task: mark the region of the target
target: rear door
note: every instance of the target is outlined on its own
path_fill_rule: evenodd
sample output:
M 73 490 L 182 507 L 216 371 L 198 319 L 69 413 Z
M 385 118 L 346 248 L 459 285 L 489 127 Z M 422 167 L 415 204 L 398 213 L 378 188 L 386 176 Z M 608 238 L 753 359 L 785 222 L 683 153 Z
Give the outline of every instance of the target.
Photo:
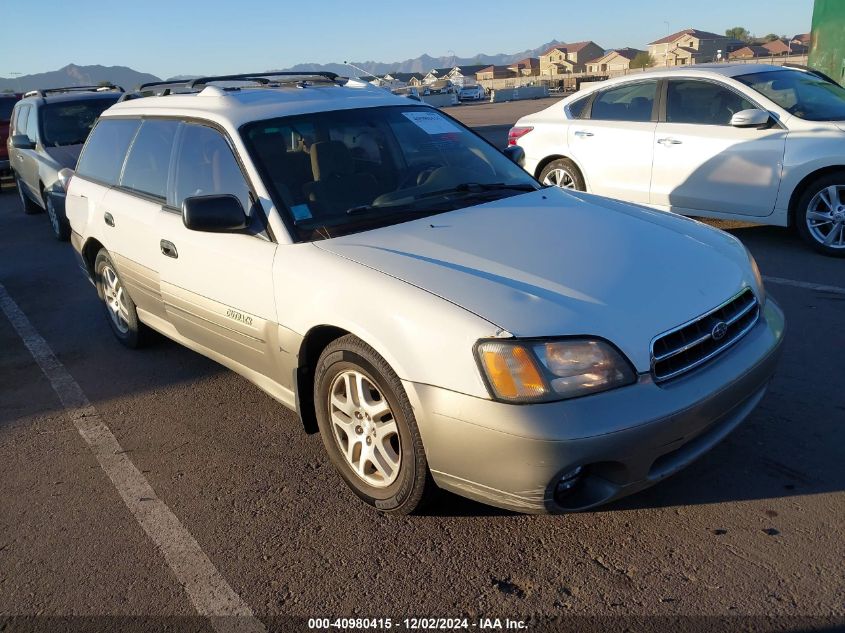
M 737 128 L 730 125 L 732 114 L 758 106 L 732 88 L 716 81 L 685 78 L 667 80 L 665 118 L 656 126 L 650 204 L 681 213 L 692 214 L 697 211 L 736 215 L 767 216 L 773 212 L 780 183 L 787 131 L 775 125 L 765 129 Z
M 25 186 L 30 197 L 41 203 L 40 190 L 38 183 L 38 165 L 36 149 L 14 149 L 15 160 L 12 166 Z M 39 140 L 38 129 L 38 111 L 33 103 L 22 106 L 17 117 L 14 134 L 26 135 L 32 142 L 37 144 Z
M 573 120 L 567 128 L 567 142 L 571 156 L 582 169 L 589 192 L 633 202 L 648 203 L 653 151 L 653 140 L 656 123 L 657 80 L 644 80 L 624 83 L 599 92 L 592 101 L 589 113 L 585 113 L 584 118 Z
M 136 304 L 143 320 L 147 313 L 163 320 L 166 316 L 160 287 L 159 269 L 161 264 L 160 239 L 158 235 L 158 219 L 166 200 L 171 157 L 179 121 L 171 119 L 144 119 L 135 135 L 120 173 L 117 186 L 107 192 L 101 204 L 105 232 L 109 235 L 108 248 L 131 297 Z
M 276 309 L 271 269 L 277 246 L 264 233 L 255 196 L 225 134 L 213 127 L 197 123 L 184 123 L 176 143 L 168 208 L 159 214 L 159 255 L 162 294 L 168 319 L 181 335 L 226 360 L 272 378 L 276 374 L 271 346 L 276 337 Z M 185 197 L 227 193 L 235 195 L 250 214 L 254 228 L 237 233 L 218 233 L 191 231 L 184 226 L 180 210 Z

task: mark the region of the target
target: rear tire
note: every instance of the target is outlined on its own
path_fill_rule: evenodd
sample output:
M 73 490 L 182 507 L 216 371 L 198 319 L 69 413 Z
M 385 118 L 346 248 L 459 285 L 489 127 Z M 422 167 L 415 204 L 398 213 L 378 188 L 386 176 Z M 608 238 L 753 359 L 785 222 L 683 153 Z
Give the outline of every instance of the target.
M 98 292 L 103 301 L 107 320 L 117 340 L 127 347 L 133 349 L 143 346 L 147 339 L 149 332 L 146 326 L 139 321 L 135 305 L 125 288 L 121 279 L 106 249 L 101 249 L 97 255 L 95 262 L 95 278 Z
M 818 178 L 809 184 L 798 199 L 793 212 L 793 218 L 797 230 L 802 239 L 814 249 L 822 254 L 835 257 L 845 257 L 845 171 L 837 171 Z
M 400 380 L 385 360 L 368 345 L 353 335 L 348 335 L 331 342 L 320 356 L 315 372 L 314 399 L 319 429 L 327 454 L 340 475 L 352 491 L 367 504 L 382 512 L 400 515 L 408 514 L 420 508 L 435 493 L 436 487 L 431 477 L 414 413 Z
M 40 206 L 32 200 L 29 197 L 25 192 L 24 186 L 16 172 L 14 175 L 15 184 L 17 188 L 22 208 L 25 214 L 30 215 L 40 213 L 42 210 Z
M 578 167 L 569 158 L 561 158 L 552 161 L 544 167 L 538 179 L 543 184 L 549 186 L 555 186 L 565 189 L 581 191 L 586 191 L 585 181 Z

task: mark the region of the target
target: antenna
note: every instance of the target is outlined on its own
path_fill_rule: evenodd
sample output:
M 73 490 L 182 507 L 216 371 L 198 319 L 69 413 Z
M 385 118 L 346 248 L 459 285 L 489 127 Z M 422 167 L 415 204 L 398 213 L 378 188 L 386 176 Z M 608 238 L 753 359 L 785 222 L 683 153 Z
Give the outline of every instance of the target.
M 352 68 L 357 71 L 364 73 L 364 76 L 370 76 L 375 77 L 375 73 L 369 72 L 353 64 L 348 61 L 344 61 L 343 64 L 348 66 Z M 358 77 L 361 78 L 361 75 Z

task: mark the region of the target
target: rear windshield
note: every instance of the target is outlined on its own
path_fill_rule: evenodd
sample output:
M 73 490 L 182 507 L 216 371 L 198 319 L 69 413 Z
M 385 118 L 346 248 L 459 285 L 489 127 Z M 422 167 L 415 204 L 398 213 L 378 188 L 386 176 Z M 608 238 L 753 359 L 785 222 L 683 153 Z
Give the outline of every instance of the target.
M 17 99 L 13 98 L 5 97 L 0 97 L 0 120 L 5 121 L 9 121 L 11 118 L 11 114 Z
M 84 143 L 100 114 L 116 102 L 117 96 L 108 98 L 61 102 L 48 104 L 42 107 L 43 114 L 42 123 L 43 142 L 46 147 L 57 146 L 80 145 Z

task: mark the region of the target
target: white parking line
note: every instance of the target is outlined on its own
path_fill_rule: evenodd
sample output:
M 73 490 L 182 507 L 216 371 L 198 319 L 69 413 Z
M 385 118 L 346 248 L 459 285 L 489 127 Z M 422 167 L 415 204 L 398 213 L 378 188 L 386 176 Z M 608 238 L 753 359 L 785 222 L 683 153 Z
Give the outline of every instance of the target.
M 49 381 L 78 431 L 138 522 L 160 551 L 198 613 L 207 618 L 218 633 L 263 633 L 265 628 L 241 597 L 233 590 L 204 553 L 197 542 L 163 501 L 159 499 L 148 481 L 126 455 L 115 437 L 89 401 L 78 384 L 56 357 L 47 343 L 34 328 L 23 312 L 0 283 L 0 306 L 21 339 Z
M 795 287 L 836 294 L 845 295 L 845 288 L 836 286 L 817 284 L 777 277 L 764 276 L 763 278 L 766 283 L 791 286 Z

